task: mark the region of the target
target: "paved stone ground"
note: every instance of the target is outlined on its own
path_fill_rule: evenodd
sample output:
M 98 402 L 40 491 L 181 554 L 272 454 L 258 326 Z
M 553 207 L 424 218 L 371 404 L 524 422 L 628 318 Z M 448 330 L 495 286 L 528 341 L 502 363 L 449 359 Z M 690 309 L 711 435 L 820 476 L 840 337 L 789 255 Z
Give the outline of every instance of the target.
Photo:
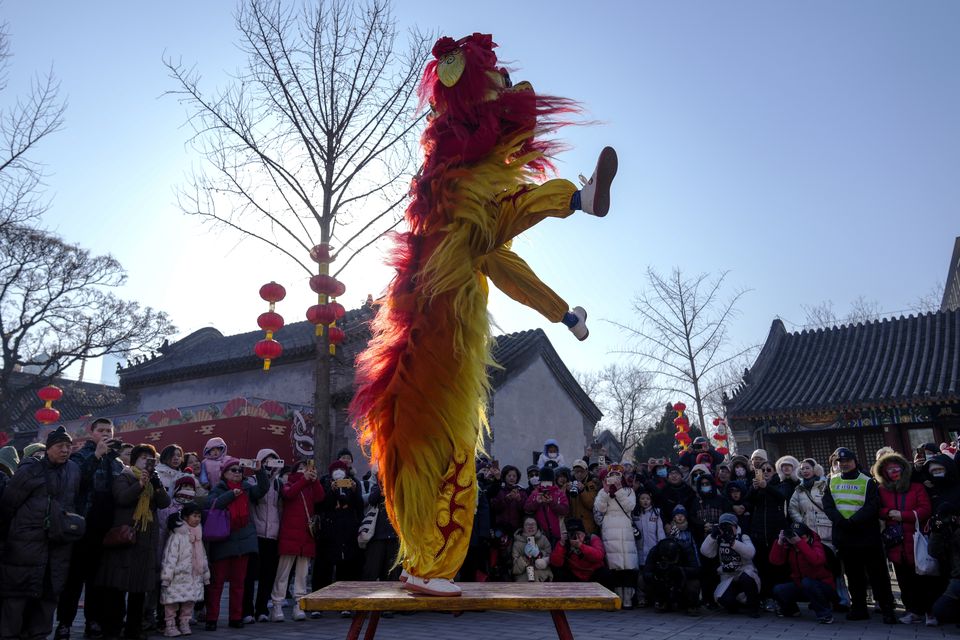
M 836 638 L 868 640 L 960 639 L 960 630 L 954 625 L 931 628 L 920 625 L 883 625 L 877 613 L 869 622 L 846 622 L 840 613 L 834 625 L 818 625 L 809 611 L 801 618 L 782 619 L 768 613 L 757 619 L 718 612 L 708 612 L 699 619 L 672 613 L 658 614 L 650 609 L 609 612 L 572 612 L 567 614 L 575 638 L 597 640 L 641 639 L 648 640 L 703 640 L 711 638 L 737 640 L 774 640 L 782 638 L 806 640 L 805 636 L 826 640 Z M 412 640 L 422 638 L 434 640 L 479 638 L 493 640 L 556 640 L 556 635 L 549 613 L 545 612 L 468 612 L 458 617 L 440 613 L 418 613 L 381 619 L 376 638 L 380 640 Z M 218 632 L 203 632 L 201 626 L 195 627 L 193 637 L 198 640 L 266 638 L 272 640 L 339 640 L 345 638 L 351 620 L 340 618 L 338 614 L 325 612 L 320 620 L 292 621 L 283 623 L 261 623 L 247 626 L 241 630 L 229 629 L 224 619 Z M 81 638 L 83 621 L 78 618 L 72 637 Z

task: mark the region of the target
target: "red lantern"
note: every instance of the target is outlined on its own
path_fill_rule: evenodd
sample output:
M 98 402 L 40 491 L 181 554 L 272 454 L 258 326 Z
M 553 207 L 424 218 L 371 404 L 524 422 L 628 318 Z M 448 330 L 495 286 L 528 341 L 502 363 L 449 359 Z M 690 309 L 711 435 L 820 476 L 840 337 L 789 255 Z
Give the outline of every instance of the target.
M 341 319 L 345 314 L 345 308 L 340 304 L 336 302 L 332 302 L 328 304 L 332 309 L 335 320 Z
M 269 370 L 271 360 L 279 358 L 283 350 L 281 344 L 275 340 L 271 339 L 263 339 L 256 343 L 254 350 L 257 356 L 264 360 L 264 370 Z
M 719 426 L 720 422 L 720 419 L 718 418 L 714 418 L 712 422 L 714 426 Z
M 284 320 L 282 316 L 271 310 L 260 315 L 257 320 L 259 326 L 262 330 L 273 333 L 280 330 L 284 325 Z
M 318 304 L 308 308 L 306 315 L 308 321 L 315 325 L 326 325 L 336 321 L 335 310 L 330 304 Z
M 285 288 L 281 285 L 272 281 L 271 282 L 262 286 L 259 291 L 260 297 L 271 304 L 271 311 L 273 304 L 284 299 L 286 294 Z
M 313 261 L 320 264 L 332 262 L 331 253 L 330 254 L 331 248 L 328 244 L 319 244 L 313 247 L 310 251 L 310 256 Z
M 44 407 L 37 410 L 34 415 L 37 421 L 43 424 L 51 424 L 58 421 L 60 418 L 60 412 L 56 409 L 48 407 Z
M 338 345 L 342 343 L 345 338 L 345 332 L 340 328 L 335 326 L 331 326 L 328 330 L 329 334 L 329 341 L 331 345 Z
M 52 402 L 60 400 L 63 395 L 62 389 L 53 385 L 48 385 L 38 390 L 37 395 L 43 402 Z
M 681 413 L 686 410 L 686 406 L 683 402 L 679 402 L 673 405 L 673 409 L 679 413 Z
M 717 453 L 721 454 L 721 455 L 725 456 L 729 454 L 729 450 L 727 447 L 723 446 L 716 449 Z
M 342 296 L 345 292 L 345 285 L 332 276 L 325 274 L 319 274 L 311 277 L 310 282 L 311 289 L 318 294 L 334 297 Z

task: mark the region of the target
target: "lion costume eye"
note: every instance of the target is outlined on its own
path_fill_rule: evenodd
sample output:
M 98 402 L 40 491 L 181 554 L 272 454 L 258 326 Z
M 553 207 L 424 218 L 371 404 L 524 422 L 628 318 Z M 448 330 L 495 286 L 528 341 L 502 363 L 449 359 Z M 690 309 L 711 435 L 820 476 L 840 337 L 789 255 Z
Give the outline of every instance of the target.
M 462 51 L 456 50 L 443 56 L 439 61 L 437 67 L 437 73 L 442 84 L 447 87 L 453 87 L 459 80 L 465 68 L 465 59 Z

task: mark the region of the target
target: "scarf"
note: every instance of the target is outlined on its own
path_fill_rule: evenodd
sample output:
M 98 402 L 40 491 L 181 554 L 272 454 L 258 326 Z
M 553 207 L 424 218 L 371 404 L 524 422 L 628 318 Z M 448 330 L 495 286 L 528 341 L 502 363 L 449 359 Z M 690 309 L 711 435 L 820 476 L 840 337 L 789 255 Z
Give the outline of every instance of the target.
M 205 552 L 202 539 L 202 531 L 200 526 L 193 527 L 186 525 L 188 538 L 192 546 L 192 567 L 194 576 L 202 576 L 206 568 L 205 564 Z
M 809 492 L 813 487 L 816 482 L 820 480 L 820 478 L 816 476 L 806 479 L 802 480 L 801 485 L 803 489 Z
M 247 495 L 243 488 L 243 482 L 234 482 L 225 480 L 224 482 L 229 490 L 240 489 L 241 493 L 231 502 L 228 507 L 231 519 L 231 531 L 238 531 L 246 527 L 249 523 L 249 500 Z
M 153 486 L 149 481 L 142 489 L 136 506 L 133 514 L 134 528 L 140 531 L 146 531 L 150 525 L 154 520 L 151 504 L 154 492 Z M 132 467 L 131 470 L 135 478 L 139 481 L 145 472 L 136 467 Z

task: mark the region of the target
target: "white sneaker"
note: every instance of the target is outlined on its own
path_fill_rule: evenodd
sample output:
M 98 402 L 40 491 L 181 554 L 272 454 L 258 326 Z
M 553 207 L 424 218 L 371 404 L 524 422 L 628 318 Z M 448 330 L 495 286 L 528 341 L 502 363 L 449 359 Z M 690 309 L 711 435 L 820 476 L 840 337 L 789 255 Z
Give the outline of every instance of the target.
M 407 580 L 403 585 L 404 589 L 417 593 L 434 596 L 460 596 L 462 592 L 461 588 L 448 579 L 438 578 L 422 578 L 409 574 Z
M 909 625 L 910 624 L 918 623 L 922 621 L 920 617 L 916 615 L 911 612 L 907 612 L 906 614 L 899 618 L 900 623 Z
M 577 324 L 568 328 L 580 342 L 586 340 L 589 335 L 589 330 L 586 325 L 587 313 L 583 307 L 577 306 L 571 311 L 578 319 Z
M 302 621 L 306 619 L 306 615 L 304 611 L 300 608 L 299 601 L 293 605 L 292 612 L 292 617 L 294 621 Z
M 403 569 L 399 577 L 399 582 L 403 583 L 407 582 L 408 579 L 410 574 L 408 573 L 406 569 Z
M 269 622 L 270 620 L 268 615 L 266 614 L 260 614 L 257 618 L 257 622 L 262 623 Z
M 256 622 L 255 618 L 251 615 L 249 615 L 244 617 L 242 621 L 245 625 L 248 624 L 253 624 Z
M 581 174 L 580 179 L 583 184 L 581 191 L 581 209 L 586 213 L 600 217 L 606 216 L 610 206 L 610 187 L 618 169 L 618 158 L 615 150 L 611 147 L 605 147 L 601 152 L 594 172 L 590 179 L 585 179 Z
M 270 615 L 270 622 L 284 622 L 285 620 L 283 612 L 282 605 L 280 602 L 274 602 Z
M 926 614 L 925 624 L 926 626 L 935 627 L 939 625 L 939 623 L 936 617 L 930 614 Z

